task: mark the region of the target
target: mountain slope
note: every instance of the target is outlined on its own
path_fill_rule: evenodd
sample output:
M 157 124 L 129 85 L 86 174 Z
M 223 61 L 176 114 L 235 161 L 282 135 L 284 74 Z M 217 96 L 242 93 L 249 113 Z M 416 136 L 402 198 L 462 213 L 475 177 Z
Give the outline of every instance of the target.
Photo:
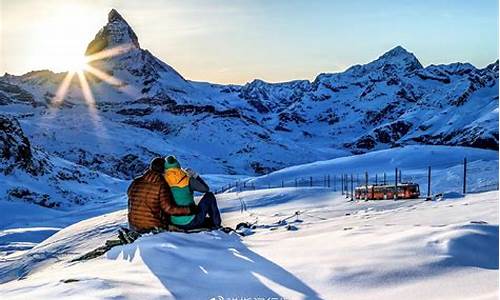
M 382 183 L 385 174 L 388 183 L 393 184 L 395 176 L 395 167 L 401 172 L 401 182 L 411 182 L 419 184 L 421 196 L 426 196 L 428 189 L 428 167 L 431 166 L 431 194 L 446 193 L 462 194 L 463 176 L 463 159 L 467 157 L 467 192 L 472 193 L 497 189 L 498 185 L 498 155 L 496 151 L 472 148 L 444 146 L 414 145 L 371 152 L 365 154 L 343 157 L 284 168 L 274 172 L 247 180 L 246 187 L 254 186 L 258 188 L 265 188 L 269 185 L 276 187 L 282 183 L 286 186 L 295 186 L 295 179 L 300 186 L 309 186 L 312 175 L 314 186 L 324 186 L 324 176 L 330 175 L 330 186 L 337 190 L 341 190 L 341 175 L 353 176 L 354 187 L 365 184 L 365 171 L 368 175 L 369 183 Z
M 79 206 L 90 203 L 96 203 L 122 192 L 125 187 L 126 182 L 116 179 L 74 163 L 70 162 L 48 153 L 42 149 L 33 147 L 21 128 L 19 122 L 13 117 L 0 114 L 0 154 L 2 158 L 0 165 L 0 199 L 15 202 L 27 202 L 50 208 L 67 209 L 72 206 Z
M 300 80 L 283 83 L 271 83 L 255 80 L 245 85 L 220 85 L 187 80 L 170 66 L 140 47 L 139 40 L 131 27 L 115 9 L 108 14 L 108 22 L 90 43 L 85 53 L 94 60 L 89 63 L 101 76 L 89 71 L 85 72 L 95 101 L 95 111 L 88 108 L 77 76 L 68 83 L 68 92 L 57 108 L 51 108 L 66 75 L 43 71 L 31 72 L 22 76 L 4 75 L 0 80 L 0 109 L 19 118 L 21 125 L 33 143 L 60 157 L 121 178 L 131 178 L 152 156 L 174 153 L 203 173 L 260 174 L 292 165 L 411 144 L 456 145 L 498 150 L 498 61 L 482 69 L 466 64 L 434 65 L 423 67 L 415 55 L 398 46 L 366 65 L 356 65 L 343 72 L 319 74 L 314 81 Z

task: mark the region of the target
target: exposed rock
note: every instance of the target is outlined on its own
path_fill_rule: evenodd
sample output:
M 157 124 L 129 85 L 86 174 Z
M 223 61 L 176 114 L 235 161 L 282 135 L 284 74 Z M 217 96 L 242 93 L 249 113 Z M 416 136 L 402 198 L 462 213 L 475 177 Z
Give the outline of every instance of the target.
M 90 42 L 84 54 L 88 56 L 99 52 L 107 48 L 125 45 L 132 45 L 137 48 L 140 48 L 137 36 L 130 26 L 116 10 L 112 9 L 108 15 L 108 23 L 98 32 L 93 41 Z
M 130 179 L 140 175 L 148 168 L 148 164 L 147 164 L 136 155 L 132 154 L 127 154 L 122 157 L 116 162 L 114 163 L 116 171 L 121 173 L 125 175 L 126 177 Z
M 153 109 L 149 107 L 147 108 L 126 108 L 116 111 L 117 114 L 131 116 L 145 116 L 151 114 L 153 111 Z
M 15 118 L 4 115 L 0 115 L 0 156 L 1 160 L 0 165 L 0 172 L 6 174 L 10 174 L 16 169 L 20 169 L 34 176 L 44 174 L 49 163 L 44 159 L 40 153 L 36 153 L 32 148 L 29 140 L 24 133 L 18 122 Z
M 5 105 L 9 104 L 16 103 L 28 104 L 36 108 L 37 104 L 32 94 L 23 89 L 16 85 L 11 84 L 7 82 L 0 80 L 0 105 Z
M 7 191 L 8 199 L 12 201 L 17 201 L 21 200 L 22 201 L 32 203 L 41 206 L 49 208 L 55 208 L 60 206 L 59 202 L 51 200 L 50 196 L 47 194 L 42 194 L 31 191 L 29 189 L 21 187 L 13 188 Z
M 172 132 L 172 130 L 168 124 L 161 121 L 157 119 L 151 120 L 142 121 L 131 119 L 129 119 L 122 122 L 138 127 L 150 130 L 150 131 L 157 132 L 164 134 L 168 134 Z
M 250 166 L 254 171 L 257 174 L 263 175 L 271 172 L 275 169 L 264 166 L 261 162 L 254 161 L 250 163 Z

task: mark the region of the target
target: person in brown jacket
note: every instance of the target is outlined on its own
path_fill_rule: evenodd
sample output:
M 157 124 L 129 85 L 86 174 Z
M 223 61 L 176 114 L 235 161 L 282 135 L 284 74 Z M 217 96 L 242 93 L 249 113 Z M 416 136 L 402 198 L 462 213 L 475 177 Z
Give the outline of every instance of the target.
M 173 200 L 169 186 L 163 176 L 165 159 L 158 157 L 153 159 L 148 170 L 142 176 L 135 178 L 129 187 L 127 192 L 128 196 L 128 220 L 130 229 L 143 233 L 159 228 L 167 229 L 170 215 L 179 216 L 197 214 L 197 209 L 196 205 L 186 206 L 177 206 Z

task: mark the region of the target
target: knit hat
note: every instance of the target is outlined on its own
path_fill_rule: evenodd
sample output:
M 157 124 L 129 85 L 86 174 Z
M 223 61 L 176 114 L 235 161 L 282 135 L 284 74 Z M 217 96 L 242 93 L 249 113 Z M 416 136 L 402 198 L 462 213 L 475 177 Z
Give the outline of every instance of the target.
M 167 169 L 176 168 L 180 168 L 180 164 L 179 163 L 174 155 L 170 155 L 165 158 L 164 168 Z
M 165 159 L 161 157 L 156 157 L 151 161 L 150 165 L 150 169 L 158 173 L 163 173 L 164 169 L 165 161 Z

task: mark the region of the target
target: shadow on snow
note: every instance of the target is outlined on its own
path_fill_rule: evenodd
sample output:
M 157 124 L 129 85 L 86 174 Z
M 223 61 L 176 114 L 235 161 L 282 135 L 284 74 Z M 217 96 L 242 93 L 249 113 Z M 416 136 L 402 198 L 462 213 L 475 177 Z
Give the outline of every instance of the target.
M 132 244 L 115 248 L 107 253 L 107 259 L 121 259 L 132 261 L 140 259 L 172 294 L 175 298 L 186 299 L 212 299 L 256 297 L 281 299 L 284 295 L 294 295 L 309 299 L 321 299 L 314 290 L 292 274 L 273 262 L 248 249 L 237 235 L 229 235 L 219 232 L 207 232 L 196 234 L 189 234 L 168 233 L 144 237 Z

